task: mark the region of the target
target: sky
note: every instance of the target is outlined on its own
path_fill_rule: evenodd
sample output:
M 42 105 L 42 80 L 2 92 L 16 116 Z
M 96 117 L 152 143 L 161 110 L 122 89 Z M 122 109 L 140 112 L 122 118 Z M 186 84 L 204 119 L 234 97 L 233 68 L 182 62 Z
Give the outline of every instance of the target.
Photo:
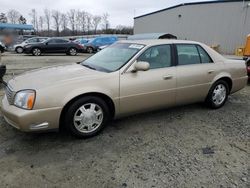
M 84 10 L 94 15 L 101 15 L 104 13 L 108 13 L 110 16 L 109 20 L 112 28 L 113 28 L 119 25 L 133 26 L 133 18 L 141 15 L 162 9 L 175 5 L 183 3 L 191 2 L 206 1 L 204 0 L 144 0 L 84 0 L 27 0 L 0 0 L 0 12 L 6 12 L 11 9 L 15 9 L 21 13 L 29 22 L 30 18 L 29 13 L 34 7 L 38 12 L 39 14 L 43 14 L 43 9 L 47 8 L 51 10 L 56 9 L 62 12 L 66 12 L 71 9 L 75 9 Z

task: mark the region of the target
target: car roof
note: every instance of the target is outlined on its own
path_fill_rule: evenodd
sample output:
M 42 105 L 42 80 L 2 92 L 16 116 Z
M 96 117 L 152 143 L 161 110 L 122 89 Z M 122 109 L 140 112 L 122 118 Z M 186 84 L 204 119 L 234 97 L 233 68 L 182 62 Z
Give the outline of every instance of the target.
M 179 44 L 177 43 L 182 44 L 200 44 L 199 42 L 184 40 L 168 39 L 155 39 L 151 40 L 123 40 L 118 42 L 123 43 L 129 43 L 138 44 L 149 45 L 153 45 L 170 44 Z

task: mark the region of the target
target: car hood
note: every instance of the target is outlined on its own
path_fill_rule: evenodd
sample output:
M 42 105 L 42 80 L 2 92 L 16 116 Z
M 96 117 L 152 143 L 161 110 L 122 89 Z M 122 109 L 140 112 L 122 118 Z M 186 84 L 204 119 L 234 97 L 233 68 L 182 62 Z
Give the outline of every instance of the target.
M 17 76 L 12 79 L 8 82 L 10 89 L 17 91 L 25 89 L 32 89 L 37 90 L 45 87 L 52 86 L 56 84 L 66 84 L 79 79 L 84 80 L 94 79 L 103 75 L 107 74 L 108 73 L 96 71 L 83 66 L 79 64 L 73 64 L 71 65 L 64 65 L 60 66 L 48 67 L 27 72 Z

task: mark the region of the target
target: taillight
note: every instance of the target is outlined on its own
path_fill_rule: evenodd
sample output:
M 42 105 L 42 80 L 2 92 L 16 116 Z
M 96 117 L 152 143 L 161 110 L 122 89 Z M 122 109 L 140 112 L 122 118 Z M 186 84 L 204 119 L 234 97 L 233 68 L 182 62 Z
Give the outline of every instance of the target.
M 82 45 L 78 44 L 77 45 L 78 47 L 82 49 L 84 47 Z

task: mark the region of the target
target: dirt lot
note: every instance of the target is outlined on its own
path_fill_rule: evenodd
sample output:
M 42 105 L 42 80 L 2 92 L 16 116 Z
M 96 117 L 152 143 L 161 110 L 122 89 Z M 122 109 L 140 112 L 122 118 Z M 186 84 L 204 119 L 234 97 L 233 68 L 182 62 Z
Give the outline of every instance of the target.
M 89 139 L 82 140 L 76 139 L 66 133 L 29 134 L 20 132 L 11 127 L 6 123 L 1 114 L 0 119 L 0 187 L 88 187 L 92 188 L 97 187 L 115 188 L 120 187 L 227 187 L 250 187 L 248 176 L 250 171 L 249 161 L 250 141 L 250 85 L 243 90 L 232 95 L 224 107 L 218 110 L 210 110 L 200 104 L 191 105 L 144 114 L 138 115 L 115 121 L 108 126 L 99 136 Z M 7 64 L 8 69 L 16 69 L 8 72 L 17 74 L 26 70 L 51 65 L 76 62 L 86 58 L 86 54 L 74 57 L 68 56 L 48 56 L 36 57 L 24 55 L 18 55 L 6 53 L 2 58 L 2 63 Z M 207 149 L 209 154 L 205 154 L 203 149 Z

